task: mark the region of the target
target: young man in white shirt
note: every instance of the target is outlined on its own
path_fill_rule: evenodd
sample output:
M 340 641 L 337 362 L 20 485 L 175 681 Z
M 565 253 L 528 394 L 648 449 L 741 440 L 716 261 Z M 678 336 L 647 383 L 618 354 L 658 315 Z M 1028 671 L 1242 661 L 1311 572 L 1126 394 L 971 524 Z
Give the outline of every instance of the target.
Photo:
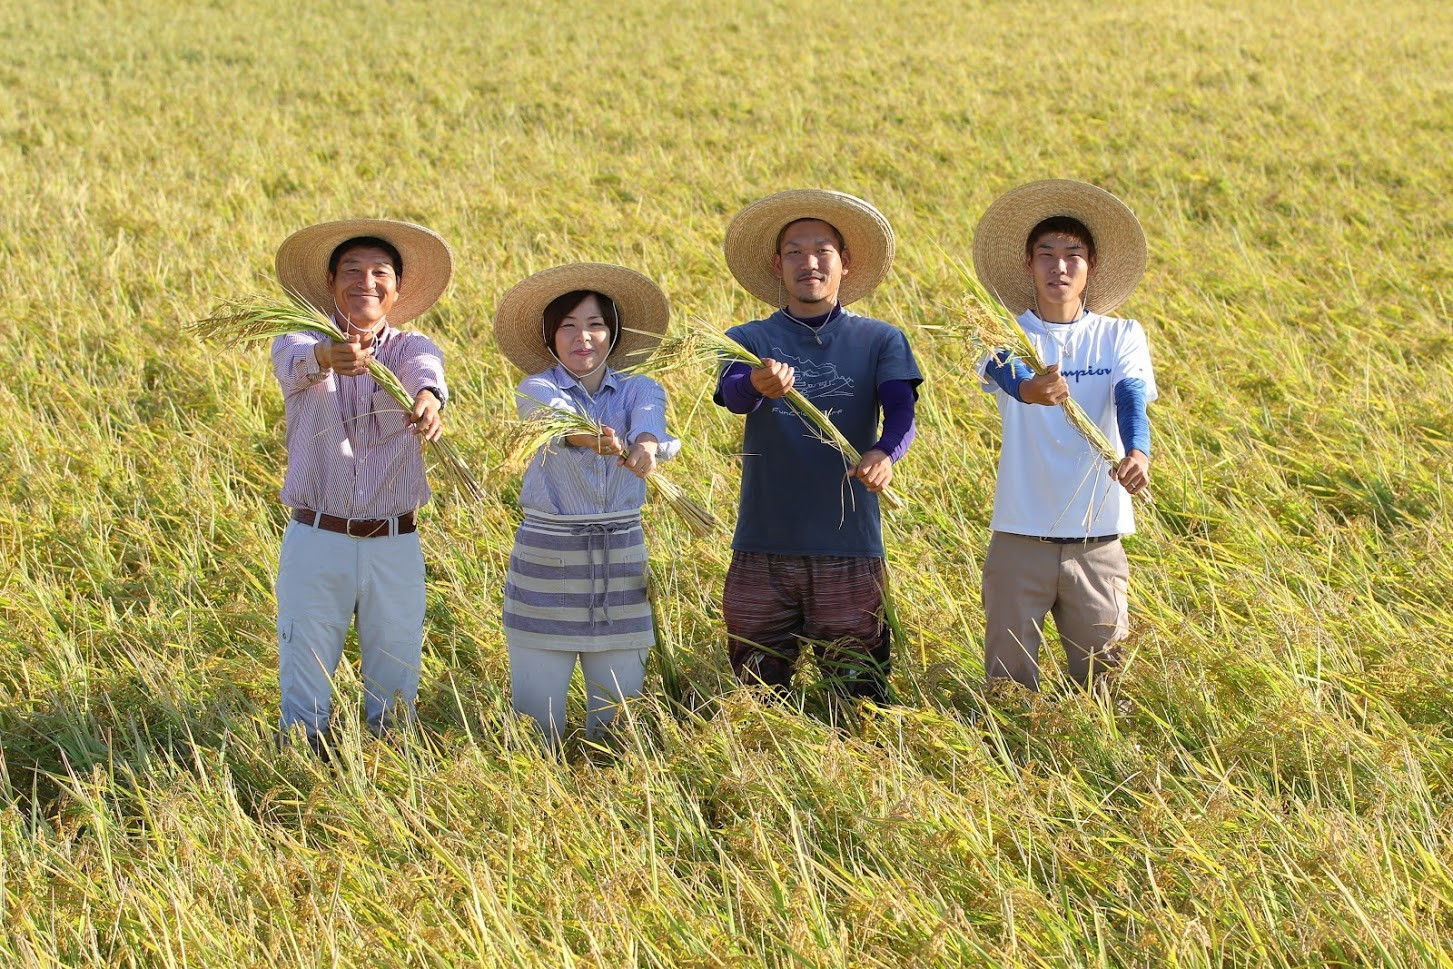
M 1106 316 L 1129 296 L 1146 268 L 1145 238 L 1133 213 L 1116 197 L 1085 182 L 1046 180 L 1023 185 L 1001 197 L 986 211 L 975 233 L 974 258 L 979 279 L 1012 311 L 1049 369 L 1036 377 L 1021 360 L 1000 351 L 981 364 L 982 389 L 995 394 L 1003 429 L 991 538 L 983 573 L 982 595 L 986 615 L 985 662 L 988 681 L 1013 680 L 1034 691 L 1040 687 L 1039 652 L 1045 615 L 1052 615 L 1066 652 L 1069 676 L 1081 685 L 1121 663 L 1118 645 L 1127 633 L 1128 564 L 1120 539 L 1135 530 L 1132 497 L 1149 489 L 1150 437 L 1146 406 L 1157 394 L 1144 331 L 1137 321 Z M 1125 457 L 1110 467 L 1066 421 L 1060 402 L 1073 397 L 1112 442 L 1120 440 Z

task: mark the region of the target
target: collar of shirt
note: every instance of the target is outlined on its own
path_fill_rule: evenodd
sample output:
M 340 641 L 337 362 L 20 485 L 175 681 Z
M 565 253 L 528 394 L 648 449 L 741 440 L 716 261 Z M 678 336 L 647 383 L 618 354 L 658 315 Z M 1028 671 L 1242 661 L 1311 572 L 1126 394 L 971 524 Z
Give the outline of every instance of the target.
M 588 396 L 595 396 L 608 389 L 615 391 L 619 389 L 620 378 L 617 371 L 607 366 L 604 376 L 595 394 L 591 394 L 579 380 L 574 373 L 562 364 L 557 363 L 549 372 L 551 377 L 562 390 L 577 388 Z
M 836 318 L 844 312 L 841 303 L 836 303 L 833 308 L 825 313 L 809 317 L 794 317 L 785 307 L 780 310 L 792 321 L 812 328 L 817 329 Z

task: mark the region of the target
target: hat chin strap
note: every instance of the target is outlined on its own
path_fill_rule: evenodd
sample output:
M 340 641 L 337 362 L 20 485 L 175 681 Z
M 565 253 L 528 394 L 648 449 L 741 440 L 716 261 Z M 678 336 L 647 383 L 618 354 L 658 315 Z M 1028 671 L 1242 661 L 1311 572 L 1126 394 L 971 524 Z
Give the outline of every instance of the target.
M 335 316 L 343 320 L 347 324 L 344 330 L 345 336 L 352 332 L 356 331 L 361 335 L 371 335 L 381 331 L 387 323 L 387 317 L 381 317 L 376 325 L 367 329 L 359 328 L 343 308 L 337 304 L 334 300 Z

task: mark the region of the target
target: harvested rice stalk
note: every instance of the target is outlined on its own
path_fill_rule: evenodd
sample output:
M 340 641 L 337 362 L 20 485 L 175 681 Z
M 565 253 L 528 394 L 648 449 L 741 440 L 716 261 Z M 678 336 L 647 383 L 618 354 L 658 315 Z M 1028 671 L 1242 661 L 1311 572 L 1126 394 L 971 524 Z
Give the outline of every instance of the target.
M 599 437 L 603 435 L 602 427 L 588 417 L 570 410 L 536 402 L 540 404 L 528 417 L 509 423 L 506 438 L 508 442 L 507 453 L 512 462 L 524 462 L 542 447 L 549 447 L 565 435 L 586 434 Z M 722 524 L 710 511 L 690 497 L 684 490 L 656 470 L 645 478 L 647 483 L 687 525 L 696 537 L 707 537 Z
M 754 368 L 762 365 L 762 360 L 749 350 L 708 324 L 698 321 L 685 335 L 665 340 L 652 350 L 650 360 L 636 367 L 628 368 L 631 372 L 657 373 L 684 366 L 720 365 L 722 360 L 747 363 Z M 855 467 L 861 460 L 862 456 L 825 414 L 794 387 L 783 397 L 802 421 L 813 436 L 836 449 L 842 454 L 847 468 Z M 889 509 L 897 510 L 904 507 L 904 500 L 891 489 L 886 489 L 878 496 Z
M 290 304 L 259 297 L 225 301 L 215 308 L 211 316 L 188 324 L 186 329 L 201 338 L 236 346 L 297 332 L 316 332 L 338 342 L 346 342 L 347 338 L 333 320 L 302 300 L 295 294 L 289 293 Z M 483 500 L 485 494 L 451 441 L 442 436 L 429 443 L 440 459 L 440 465 L 457 488 L 473 501 Z M 406 410 L 412 410 L 414 403 L 399 379 L 387 366 L 373 358 L 368 367 L 369 375 Z
M 965 307 L 965 317 L 971 341 L 986 354 L 992 354 L 1001 359 L 1006 355 L 1020 358 L 1036 375 L 1045 373 L 1047 368 L 1034 345 L 1011 312 L 965 267 L 959 266 L 960 272 L 970 291 Z M 1060 404 L 1068 424 L 1087 441 L 1095 452 L 1112 467 L 1117 467 L 1122 459 L 1107 436 L 1072 397 L 1067 397 Z M 1131 496 L 1151 501 L 1150 491 L 1147 487 Z

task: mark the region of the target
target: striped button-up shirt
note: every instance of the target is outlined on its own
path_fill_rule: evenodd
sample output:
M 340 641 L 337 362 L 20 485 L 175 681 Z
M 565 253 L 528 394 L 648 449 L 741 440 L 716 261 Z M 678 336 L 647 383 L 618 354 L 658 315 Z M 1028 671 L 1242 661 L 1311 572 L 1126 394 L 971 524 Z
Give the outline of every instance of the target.
M 642 375 L 627 376 L 608 369 L 595 395 L 588 392 L 563 365 L 527 378 L 517 389 L 517 409 L 523 418 L 543 404 L 584 414 L 600 424 L 611 427 L 628 445 L 647 432 L 658 439 L 657 460 L 668 460 L 680 450 L 680 441 L 666 433 L 665 418 L 666 396 L 659 383 Z M 553 515 L 603 514 L 639 510 L 645 499 L 645 481 L 620 465 L 618 455 L 602 456 L 587 448 L 570 446 L 561 441 L 541 448 L 525 471 L 519 501 L 525 512 L 535 511 Z
M 319 367 L 313 349 L 327 338 L 315 333 L 292 333 L 275 338 L 272 348 L 273 367 L 284 397 L 288 466 L 280 497 L 285 505 L 317 511 L 344 518 L 373 519 L 392 517 L 417 509 L 430 498 L 421 455 L 422 440 L 405 424 L 403 408 L 369 376 L 341 376 Z M 376 358 L 394 372 L 413 398 L 425 387 L 445 388 L 442 353 L 432 341 L 418 333 L 398 330 L 386 323 L 374 345 Z

